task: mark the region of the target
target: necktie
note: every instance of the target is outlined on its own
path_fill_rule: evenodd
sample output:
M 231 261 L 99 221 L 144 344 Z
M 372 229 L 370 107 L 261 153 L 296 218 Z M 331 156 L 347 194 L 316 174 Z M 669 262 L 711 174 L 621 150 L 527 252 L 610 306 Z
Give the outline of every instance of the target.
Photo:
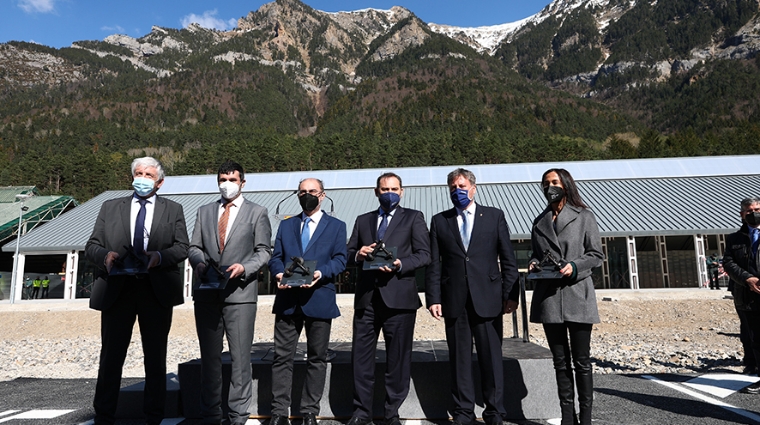
M 224 206 L 224 211 L 218 222 L 218 229 L 220 241 L 219 242 L 220 248 L 220 252 L 224 250 L 227 230 L 229 218 L 230 209 L 233 204 L 232 202 L 227 202 Z
M 301 235 L 302 252 L 305 252 L 309 242 L 310 238 L 310 230 L 308 225 L 310 221 L 312 221 L 309 217 L 305 217 L 303 221 L 303 225 Z
M 377 231 L 377 239 L 382 241 L 384 237 L 387 230 L 388 224 L 388 214 L 384 212 L 381 213 L 382 219 Z
M 464 246 L 468 248 L 470 241 L 470 237 L 468 223 L 467 219 L 468 211 L 464 209 L 461 214 L 462 218 L 462 222 L 461 235 Z
M 140 205 L 140 208 L 137 215 L 135 223 L 133 239 L 133 249 L 136 255 L 142 255 L 145 250 L 145 227 L 146 209 L 146 205 L 148 201 L 146 199 L 138 198 L 138 201 Z
M 753 256 L 757 257 L 758 246 L 760 242 L 760 229 L 755 228 L 751 228 L 750 237 L 751 235 L 751 245 Z

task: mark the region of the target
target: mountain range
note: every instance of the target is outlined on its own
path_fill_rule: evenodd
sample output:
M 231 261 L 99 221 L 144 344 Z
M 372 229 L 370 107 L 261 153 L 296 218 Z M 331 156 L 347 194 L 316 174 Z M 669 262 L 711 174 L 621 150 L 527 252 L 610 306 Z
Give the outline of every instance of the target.
M 760 141 L 760 102 L 754 92 L 760 85 L 760 17 L 757 0 L 555 0 L 538 14 L 517 22 L 490 27 L 462 28 L 423 22 L 404 6 L 333 13 L 318 11 L 297 0 L 277 0 L 245 15 L 231 31 L 210 30 L 194 24 L 182 29 L 155 27 L 140 39 L 116 34 L 101 40 L 79 41 L 62 50 L 20 41 L 0 44 L 0 184 L 30 184 L 26 166 L 43 167 L 33 181 L 42 192 L 67 192 L 84 199 L 129 181 L 120 169 L 136 155 L 149 154 L 160 157 L 172 173 L 211 173 L 224 158 L 238 158 L 250 171 L 270 171 L 587 159 L 757 153 Z M 76 168 L 94 166 L 104 174 L 93 181 Z

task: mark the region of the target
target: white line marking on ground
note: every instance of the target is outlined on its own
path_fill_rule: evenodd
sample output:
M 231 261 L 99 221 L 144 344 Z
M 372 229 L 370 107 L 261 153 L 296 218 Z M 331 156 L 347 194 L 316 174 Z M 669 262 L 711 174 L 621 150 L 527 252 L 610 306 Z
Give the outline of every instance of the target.
M 422 421 L 418 419 L 407 419 L 409 420 L 404 420 L 403 423 L 405 425 L 422 425 Z
M 551 419 L 548 419 L 547 422 L 550 425 L 561 425 L 561 418 L 555 418 Z
M 263 423 L 264 422 L 258 419 L 248 419 L 246 423 L 246 425 L 259 425 Z
M 21 411 L 19 410 L 6 410 L 8 411 L 0 412 L 0 416 L 4 416 L 15 413 Z
M 0 418 L 0 422 L 4 422 L 16 419 L 51 419 L 76 411 L 74 410 L 31 410 L 29 411 L 1 419 Z
M 749 385 L 758 381 L 759 377 L 737 374 L 707 374 L 695 378 L 685 382 L 683 384 L 694 389 L 704 392 L 717 397 L 724 398 Z
M 642 375 L 642 377 L 659 384 L 683 393 L 702 401 L 725 409 L 739 415 L 753 420 L 760 423 L 760 415 L 750 412 L 716 399 L 704 395 L 675 383 L 660 380 L 650 375 Z

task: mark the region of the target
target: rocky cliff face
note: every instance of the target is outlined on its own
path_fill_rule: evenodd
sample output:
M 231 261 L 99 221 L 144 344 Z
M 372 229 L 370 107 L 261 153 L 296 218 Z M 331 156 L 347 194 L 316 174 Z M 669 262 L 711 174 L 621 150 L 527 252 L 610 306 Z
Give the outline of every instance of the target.
M 20 86 L 29 87 L 41 84 L 52 85 L 77 81 L 83 78 L 81 67 L 75 65 L 51 54 L 24 50 L 11 45 L 0 45 L 0 89 Z

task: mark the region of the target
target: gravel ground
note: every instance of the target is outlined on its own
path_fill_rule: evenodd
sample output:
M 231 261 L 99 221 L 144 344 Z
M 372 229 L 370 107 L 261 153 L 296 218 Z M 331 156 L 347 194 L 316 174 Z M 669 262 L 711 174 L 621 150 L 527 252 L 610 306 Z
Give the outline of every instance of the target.
M 594 326 L 592 337 L 592 355 L 595 365 L 595 373 L 687 373 L 715 371 L 741 371 L 742 349 L 738 338 L 739 326 L 732 299 L 727 299 L 725 290 L 689 289 L 688 290 L 597 291 L 601 323 Z M 41 300 L 10 305 L 7 301 L 0 303 L 0 365 L 0 380 L 11 380 L 19 377 L 40 378 L 96 378 L 100 341 L 99 312 L 88 309 L 86 300 L 66 302 L 58 300 Z M 168 370 L 176 372 L 177 364 L 199 357 L 199 352 L 193 317 L 192 302 L 175 308 L 168 349 Z M 353 295 L 338 295 L 342 316 L 333 321 L 331 341 L 350 341 Z M 271 342 L 273 334 L 272 295 L 260 298 L 254 342 Z M 443 323 L 435 320 L 423 309 L 419 309 L 414 337 L 419 340 L 445 340 Z M 124 370 L 124 377 L 143 377 L 142 350 L 138 326 L 136 326 Z M 542 346 L 547 346 L 540 325 L 530 324 L 531 341 Z M 504 330 L 511 335 L 512 324 L 511 317 L 506 317 Z

